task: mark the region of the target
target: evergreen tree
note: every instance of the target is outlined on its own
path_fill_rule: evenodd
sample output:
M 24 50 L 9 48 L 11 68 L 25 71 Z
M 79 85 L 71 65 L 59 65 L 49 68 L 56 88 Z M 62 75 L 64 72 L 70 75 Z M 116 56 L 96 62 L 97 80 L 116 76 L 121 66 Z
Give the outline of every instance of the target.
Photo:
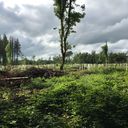
M 13 37 L 10 37 L 8 41 L 8 39 L 5 33 L 2 38 L 0 35 L 0 64 L 6 65 L 7 63 L 12 64 L 15 62 L 16 63 L 18 63 L 18 58 L 21 53 L 21 46 L 18 39 L 15 40 Z
M 11 52 L 10 50 L 11 54 L 11 59 L 12 63 L 11 61 L 12 65 L 14 62 L 14 38 L 10 36 L 10 41 L 9 39 L 10 45 Z
M 12 49 L 11 42 L 7 42 L 9 43 L 7 44 L 5 49 L 6 53 L 7 61 L 8 64 L 12 64 L 12 60 L 13 62 L 12 57 Z
M 3 65 L 6 65 L 7 63 L 7 58 L 5 49 L 8 43 L 8 40 L 6 34 L 4 34 L 3 37 L 3 42 L 2 40 L 3 48 L 3 52 L 2 50 L 3 55 L 2 60 L 3 58 Z
M 16 39 L 14 43 L 14 53 L 15 59 L 15 63 L 18 64 L 18 60 L 19 56 L 21 53 L 21 46 L 18 39 Z

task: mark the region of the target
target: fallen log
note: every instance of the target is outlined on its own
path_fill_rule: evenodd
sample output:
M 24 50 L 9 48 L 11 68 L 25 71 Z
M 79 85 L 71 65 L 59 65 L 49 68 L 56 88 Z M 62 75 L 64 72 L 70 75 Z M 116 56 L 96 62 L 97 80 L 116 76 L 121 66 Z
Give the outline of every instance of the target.
M 18 80 L 25 79 L 29 79 L 29 77 L 11 77 L 7 78 L 1 78 L 0 81 L 2 80 L 6 81 L 7 79 L 7 81 L 14 80 Z

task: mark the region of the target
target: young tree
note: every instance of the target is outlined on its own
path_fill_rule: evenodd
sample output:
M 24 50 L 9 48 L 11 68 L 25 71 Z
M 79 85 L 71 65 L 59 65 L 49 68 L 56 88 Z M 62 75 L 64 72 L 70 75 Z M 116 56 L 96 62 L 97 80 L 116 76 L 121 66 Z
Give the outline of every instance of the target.
M 107 41 L 105 45 L 100 48 L 102 48 L 102 52 L 101 52 L 105 58 L 106 65 L 108 62 L 108 48 Z
M 66 55 L 66 59 L 67 63 L 70 63 L 71 61 L 71 57 L 73 54 L 73 52 L 71 51 L 67 51 Z
M 36 56 L 34 54 L 32 57 L 32 64 L 34 65 L 36 61 L 35 60 Z
M 76 4 L 76 0 L 54 0 L 54 10 L 55 14 L 58 18 L 60 22 L 59 34 L 60 38 L 60 44 L 62 59 L 61 63 L 60 70 L 63 70 L 65 62 L 66 54 L 67 53 L 69 44 L 68 41 L 67 41 L 70 34 L 75 32 L 73 28 L 75 25 L 76 27 L 76 23 L 79 23 L 82 17 L 83 19 L 85 15 L 84 11 L 85 9 L 85 5 L 79 6 L 81 5 Z M 77 7 L 80 7 L 80 9 L 77 9 Z M 81 11 L 76 11 L 79 10 Z
M 96 56 L 97 58 L 96 53 L 95 51 L 92 51 L 91 55 L 90 53 L 91 58 L 91 62 L 92 64 L 96 63 Z

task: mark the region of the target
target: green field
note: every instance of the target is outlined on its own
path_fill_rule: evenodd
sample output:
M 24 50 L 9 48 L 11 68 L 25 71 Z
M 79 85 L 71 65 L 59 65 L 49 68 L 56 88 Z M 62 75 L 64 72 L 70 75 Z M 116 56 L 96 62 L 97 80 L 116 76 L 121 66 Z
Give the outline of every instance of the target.
M 60 77 L 53 77 L 48 79 L 42 78 L 32 78 L 30 83 L 22 84 L 21 83 L 20 87 L 16 87 L 3 86 L 5 87 L 0 86 L 0 128 L 128 128 L 128 73 L 125 69 L 105 68 L 94 69 L 79 71 L 69 72 L 65 75 Z

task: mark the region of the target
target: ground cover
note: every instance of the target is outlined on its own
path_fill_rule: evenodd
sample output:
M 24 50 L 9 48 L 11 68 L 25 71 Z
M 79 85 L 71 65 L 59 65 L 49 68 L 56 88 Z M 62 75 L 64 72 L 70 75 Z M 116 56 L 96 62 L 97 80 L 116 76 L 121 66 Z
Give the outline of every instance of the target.
M 60 77 L 53 77 L 48 79 L 43 77 L 31 78 L 31 82 L 27 83 L 21 83 L 19 87 L 12 88 L 4 86 L 0 86 L 0 127 L 3 128 L 86 128 L 127 128 L 128 126 L 128 74 L 125 70 L 119 69 L 115 69 L 101 68 L 99 69 L 94 69 L 82 71 L 72 72 Z

